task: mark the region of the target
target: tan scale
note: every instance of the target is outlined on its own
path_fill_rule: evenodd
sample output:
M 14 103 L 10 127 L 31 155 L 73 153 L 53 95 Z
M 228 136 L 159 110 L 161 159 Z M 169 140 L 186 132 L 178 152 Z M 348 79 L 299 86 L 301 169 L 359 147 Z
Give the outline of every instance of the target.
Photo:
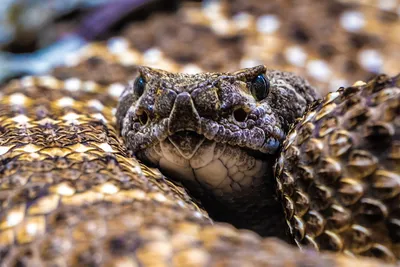
M 399 155 L 400 139 L 400 75 L 392 78 L 382 75 L 366 83 L 358 82 L 351 87 L 343 88 L 326 96 L 320 103 L 316 103 L 291 131 L 288 136 L 276 167 L 278 186 L 285 209 L 286 218 L 296 242 L 302 248 L 310 246 L 318 250 L 332 250 L 352 255 L 374 256 L 390 262 L 400 262 L 400 215 L 399 211 L 400 195 L 400 159 Z
M 1 88 L 4 97 L 0 101 L 0 192 L 0 266 L 162 266 L 222 266 L 236 264 L 243 266 L 273 266 L 277 263 L 283 266 L 301 266 L 305 265 L 326 266 L 345 266 L 350 263 L 362 266 L 383 266 L 375 260 L 350 259 L 342 255 L 326 254 L 308 254 L 274 239 L 262 239 L 252 232 L 236 229 L 226 224 L 213 224 L 204 211 L 188 196 L 183 188 L 165 179 L 159 171 L 142 165 L 129 155 L 114 129 L 111 109 L 116 103 L 115 97 L 109 94 L 109 87 L 91 82 L 93 90 L 85 91 L 85 81 L 75 82 L 80 86 L 72 91 L 65 87 L 65 82 L 49 77 L 31 77 L 9 82 Z M 101 111 L 93 108 L 90 99 L 97 99 L 103 107 Z M 72 105 L 58 105 L 59 101 L 67 98 Z
M 339 16 L 330 22 L 336 30 L 327 34 L 312 27 L 321 25 L 306 17 L 305 31 L 309 33 L 313 41 L 303 45 L 290 38 L 289 24 L 305 14 L 317 13 L 319 7 L 304 0 L 288 6 L 286 1 L 277 1 L 278 5 L 269 10 L 253 9 L 264 14 L 248 14 L 250 23 L 246 27 L 228 11 L 247 13 L 238 6 L 230 5 L 241 1 L 221 1 L 222 6 L 213 6 L 216 16 L 210 19 L 206 14 L 211 10 L 190 3 L 170 17 L 179 19 L 177 30 L 200 29 L 211 30 L 210 38 L 201 39 L 196 33 L 196 43 L 206 45 L 210 39 L 225 40 L 226 36 L 236 37 L 242 46 L 240 53 L 229 53 L 227 42 L 209 42 L 215 45 L 202 50 L 207 52 L 186 65 L 180 65 L 175 56 L 185 48 L 181 39 L 176 38 L 177 46 L 169 45 L 171 51 L 163 51 L 163 44 L 168 45 L 166 37 L 171 31 L 153 31 L 152 25 L 163 24 L 170 26 L 163 17 L 152 17 L 140 27 L 136 24 L 125 27 L 123 42 L 128 42 L 127 49 L 115 52 L 103 43 L 91 45 L 68 62 L 69 67 L 56 69 L 54 73 L 65 82 L 51 77 L 29 77 L 10 83 L 1 90 L 0 113 L 0 125 L 12 131 L 7 133 L 0 131 L 0 160 L 10 160 L 11 168 L 3 170 L 0 176 L 0 223 L 7 217 L 14 227 L 0 227 L 0 259 L 8 265 L 56 264 L 60 266 L 90 264 L 108 266 L 137 266 L 156 261 L 161 265 L 192 266 L 210 265 L 271 266 L 278 264 L 286 266 L 385 266 L 373 260 L 357 260 L 334 254 L 302 253 L 273 239 L 260 240 L 258 236 L 246 231 L 238 231 L 227 225 L 207 226 L 210 222 L 182 188 L 165 179 L 158 171 L 139 164 L 129 157 L 113 128 L 113 112 L 119 87 L 133 75 L 135 64 L 145 64 L 173 71 L 224 71 L 259 61 L 271 67 L 295 71 L 314 81 L 324 92 L 332 88 L 331 83 L 338 79 L 342 84 L 371 74 L 360 65 L 360 53 L 372 47 L 350 48 L 349 36 L 354 34 L 344 31 L 338 24 Z M 316 210 L 309 210 L 310 198 L 306 192 L 290 189 L 296 177 L 286 176 L 285 182 L 290 193 L 285 203 L 292 206 L 289 212 L 309 243 L 318 246 L 316 236 L 332 241 L 333 249 L 347 245 L 336 232 L 324 229 L 326 220 L 340 232 L 349 229 L 348 222 L 352 217 L 346 206 L 333 203 L 330 207 L 333 217 L 326 219 Z M 379 16 L 378 1 L 363 1 L 354 5 L 354 10 L 361 9 L 367 23 L 360 33 L 382 41 L 374 48 L 383 59 L 383 70 L 392 74 L 398 71 L 398 23 L 387 23 Z M 319 130 L 319 138 L 291 135 L 288 143 L 302 139 L 306 144 L 304 158 L 313 163 L 324 153 L 327 144 L 320 139 L 331 134 L 337 123 L 337 119 L 323 117 Z M 386 204 L 377 203 L 375 198 L 364 198 L 365 188 L 357 177 L 339 178 L 341 199 L 347 203 L 358 203 L 363 198 L 363 207 L 379 206 L 385 215 Z M 332 72 L 328 78 L 316 81 L 315 74 L 307 69 L 307 65 L 321 59 L 318 49 L 321 40 L 340 49 L 332 59 L 324 60 Z M 329 144 L 336 156 L 327 158 L 321 173 L 326 175 L 338 171 L 335 159 L 351 148 L 347 131 L 338 131 L 335 143 Z M 373 185 L 385 196 L 398 196 L 397 178 L 398 168 L 396 172 L 376 171 L 377 182 Z M 268 34 L 258 32 L 255 24 L 262 15 L 277 14 L 283 10 L 287 13 L 278 30 Z M 153 44 L 156 53 L 140 53 L 134 43 L 145 41 L 129 28 L 142 30 L 159 35 L 160 43 Z M 285 53 L 294 47 L 306 53 L 306 62 L 300 67 L 290 62 Z M 353 154 L 353 170 L 367 168 L 371 158 L 363 152 Z M 352 224 L 351 229 L 359 234 L 354 250 L 366 248 L 362 240 L 370 230 L 360 224 Z M 90 222 L 105 230 L 82 241 L 83 225 Z M 300 174 L 311 181 L 314 175 L 313 164 L 297 166 Z M 395 142 L 386 158 L 396 162 L 400 159 L 400 145 Z M 142 233 L 157 232 L 161 227 L 168 230 L 140 243 Z M 313 126 L 315 115 L 310 111 L 305 133 L 317 131 Z M 300 154 L 299 147 L 289 146 L 287 159 L 291 160 Z M 330 188 L 322 185 L 313 189 L 325 197 L 332 195 Z M 392 97 L 392 89 L 377 95 L 381 103 Z M 10 114 L 10 107 L 22 101 L 26 109 Z M 348 71 L 344 65 L 349 60 L 356 63 L 356 71 Z M 46 233 L 41 233 L 42 223 L 35 217 L 46 216 Z M 374 243 L 370 248 L 385 252 L 385 245 Z M 39 234 L 26 245 L 19 244 L 17 240 L 29 240 L 33 233 Z M 66 120 L 60 117 L 73 113 L 80 115 L 79 120 L 69 116 Z M 381 115 L 387 120 L 393 119 L 393 111 Z M 34 206 L 39 215 L 32 215 L 27 211 Z M 255 0 L 249 2 L 249 8 L 263 2 Z M 160 254 L 160 249 L 165 249 L 163 256 L 158 259 L 151 255 Z M 126 252 L 124 245 L 140 249 Z M 99 67 L 91 63 L 94 58 L 100 59 Z M 339 94 L 334 93 L 329 96 L 334 103 Z M 106 108 L 102 109 L 91 100 L 97 100 Z M 165 235 L 172 244 L 173 250 L 169 250 Z M 321 1 L 320 6 L 329 5 L 332 1 Z M 37 191 L 37 184 L 45 187 L 43 191 Z M 78 234 L 77 239 L 70 233 L 75 230 Z M 354 255 L 354 251 L 344 250 L 346 254 Z M 29 208 L 24 205 L 28 201 L 33 204 Z M 113 254 L 116 245 L 120 254 Z M 316 200 L 315 205 L 327 205 Z M 399 225 L 398 219 L 393 219 L 393 224 Z M 318 15 L 325 21 L 325 13 Z M 302 218 L 308 216 L 306 225 Z M 66 204 L 73 198 L 73 205 Z M 79 78 L 91 79 L 82 82 Z M 89 205 L 86 200 L 95 201 Z M 28 228 L 26 222 L 32 222 Z M 350 1 L 333 1 L 346 3 Z

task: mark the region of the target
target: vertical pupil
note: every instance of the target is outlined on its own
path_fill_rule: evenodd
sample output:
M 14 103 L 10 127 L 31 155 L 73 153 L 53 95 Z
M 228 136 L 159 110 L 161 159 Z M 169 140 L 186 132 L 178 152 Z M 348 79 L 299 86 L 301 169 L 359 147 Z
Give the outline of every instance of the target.
M 134 90 L 137 95 L 140 96 L 143 94 L 145 86 L 145 81 L 142 76 L 138 77 L 135 81 L 134 86 Z

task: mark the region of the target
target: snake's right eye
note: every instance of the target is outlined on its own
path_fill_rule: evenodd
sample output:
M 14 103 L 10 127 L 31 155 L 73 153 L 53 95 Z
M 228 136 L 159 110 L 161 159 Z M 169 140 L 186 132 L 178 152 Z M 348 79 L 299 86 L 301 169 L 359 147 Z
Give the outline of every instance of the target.
M 260 101 L 266 98 L 268 95 L 270 88 L 270 83 L 268 79 L 262 74 L 260 74 L 252 81 L 251 86 L 251 92 L 254 97 L 257 101 Z
M 143 77 L 141 76 L 137 77 L 134 83 L 134 93 L 139 97 L 143 94 L 145 87 L 146 82 L 145 81 Z

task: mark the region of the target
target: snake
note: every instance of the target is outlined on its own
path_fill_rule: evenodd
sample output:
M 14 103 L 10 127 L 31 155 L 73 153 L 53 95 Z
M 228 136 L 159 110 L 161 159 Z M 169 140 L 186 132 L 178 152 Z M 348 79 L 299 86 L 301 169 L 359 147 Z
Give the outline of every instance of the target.
M 259 266 L 345 266 L 356 264 L 363 266 L 384 266 L 380 262 L 349 258 L 344 255 L 318 253 L 306 248 L 303 252 L 274 238 L 263 238 L 248 230 L 239 230 L 231 225 L 212 221 L 205 211 L 193 201 L 184 189 L 167 179 L 153 168 L 147 167 L 131 157 L 127 147 L 145 150 L 150 146 L 150 134 L 131 139 L 126 147 L 116 131 L 114 114 L 111 107 L 117 99 L 108 93 L 116 89 L 115 85 L 103 86 L 90 81 L 70 80 L 62 81 L 50 76 L 37 77 L 27 77 L 10 82 L 2 88 L 1 113 L 1 146 L 2 172 L 1 185 L 1 228 L 0 237 L 2 266 L 216 266 L 254 265 Z M 205 86 L 204 78 L 214 77 L 216 81 L 239 94 L 248 80 L 259 83 L 258 74 L 265 71 L 264 66 L 229 74 L 204 74 L 191 77 Z M 132 112 L 137 105 L 132 105 L 134 99 L 132 92 L 145 95 L 140 75 L 134 87 L 128 86 L 117 111 L 119 119 L 136 117 L 124 121 L 122 128 L 139 121 L 139 131 L 144 121 L 143 113 Z M 375 97 L 398 112 L 399 99 L 397 78 L 386 83 L 387 90 L 377 90 L 381 97 Z M 340 93 L 352 103 L 351 93 L 377 89 L 373 85 L 354 87 Z M 168 81 L 182 81 L 182 76 L 142 67 L 142 71 L 169 77 Z M 275 89 L 273 83 L 286 76 L 280 72 L 267 72 L 262 81 L 265 87 L 266 76 L 271 78 L 271 91 Z M 292 98 L 301 98 L 301 94 L 294 94 L 288 83 L 283 83 L 274 90 L 288 90 Z M 230 195 L 220 198 L 241 204 L 239 194 Z M 259 152 L 270 153 L 274 146 L 267 142 L 268 146 L 258 145 Z M 391 115 L 388 109 L 382 109 L 382 115 L 393 122 Z M 314 112 L 314 119 L 328 113 L 325 108 L 320 113 Z M 159 78 L 155 80 L 148 80 L 149 84 L 165 83 Z M 286 187 L 290 185 L 284 178 L 279 186 Z M 289 81 L 305 82 L 290 75 Z M 296 218 L 293 213 L 286 212 L 287 219 Z M 164 137 L 163 142 L 171 142 L 166 134 L 160 131 Z M 327 97 L 325 106 L 333 101 L 334 97 Z M 197 136 L 183 134 L 182 138 L 196 138 Z M 131 127 L 123 134 L 130 138 Z M 252 102 L 247 98 L 242 98 L 249 106 Z M 296 215 L 305 214 L 299 210 L 294 209 Z M 344 247 L 351 252 L 357 252 L 349 247 Z M 311 115 L 306 117 L 305 121 L 313 119 Z M 149 112 L 148 123 L 153 118 Z M 291 190 L 284 190 L 289 197 Z M 185 76 L 184 81 L 193 81 Z M 294 139 L 291 133 L 288 138 Z
M 175 74 L 140 66 L 136 80 L 122 93 L 116 114 L 119 127 L 126 144 L 137 157 L 148 165 L 158 167 L 166 176 L 182 181 L 183 185 L 202 203 L 213 219 L 228 222 L 239 228 L 250 229 L 263 236 L 274 236 L 287 240 L 282 204 L 286 208 L 285 213 L 291 233 L 299 245 L 345 252 L 351 255 L 358 254 L 374 256 L 395 262 L 397 256 L 396 241 L 398 194 L 398 135 L 399 97 L 398 78 L 381 77 L 361 91 L 349 89 L 329 94 L 318 107 L 306 114 L 300 128 L 286 136 L 288 129 L 295 119 L 305 113 L 305 108 L 318 98 L 315 90 L 304 79 L 291 73 L 269 70 L 263 65 L 230 73 Z M 286 139 L 286 151 L 280 157 L 278 170 L 274 174 L 273 169 L 278 149 Z
M 197 74 L 180 74 L 147 67 L 137 67 L 128 86 L 109 82 L 97 82 L 74 75 L 68 79 L 51 76 L 27 77 L 11 81 L 1 87 L 0 114 L 0 156 L 2 161 L 0 185 L 0 266 L 353 266 L 384 266 L 396 263 L 398 256 L 398 185 L 399 77 L 379 76 L 366 83 L 359 82 L 320 98 L 313 87 L 302 77 L 289 73 L 258 66 L 233 72 L 217 72 Z M 275 236 L 300 246 L 300 250 L 270 236 Z M 103 53 L 105 60 L 113 64 L 115 58 Z M 384 261 L 363 258 L 358 255 L 379 258 Z M 88 57 L 86 64 L 99 64 Z M 323 250 L 342 252 L 335 254 Z

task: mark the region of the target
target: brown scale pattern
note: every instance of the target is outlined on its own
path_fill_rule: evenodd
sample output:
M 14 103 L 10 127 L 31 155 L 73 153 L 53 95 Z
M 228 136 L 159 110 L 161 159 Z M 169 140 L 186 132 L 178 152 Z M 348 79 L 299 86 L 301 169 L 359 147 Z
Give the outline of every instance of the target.
M 323 95 L 342 86 L 348 86 L 356 80 L 367 80 L 379 73 L 397 74 L 400 60 L 399 46 L 400 42 L 400 29 L 399 2 L 383 0 L 343 1 L 339 0 L 325 1 L 316 1 L 305 0 L 291 1 L 279 0 L 266 2 L 257 0 L 237 0 L 233 1 L 210 1 L 206 4 L 189 2 L 182 3 L 177 12 L 170 14 L 152 14 L 147 20 L 128 23 L 122 28 L 120 33 L 131 50 L 115 54 L 111 53 L 104 44 L 89 44 L 79 65 L 58 67 L 53 73 L 58 77 L 83 77 L 103 83 L 127 81 L 131 76 L 133 65 L 144 65 L 177 72 L 192 70 L 223 72 L 263 64 L 269 68 L 295 72 L 310 81 Z M 147 55 L 153 49 L 162 54 L 161 58 Z
M 278 186 L 285 210 L 286 218 L 296 242 L 302 247 L 311 246 L 318 250 L 331 250 L 353 255 L 374 256 L 390 262 L 399 262 L 400 258 L 400 121 L 400 75 L 393 78 L 382 75 L 367 83 L 358 82 L 352 86 L 329 94 L 321 101 L 313 106 L 290 132 L 286 140 L 276 168 Z
M 324 95 L 329 90 L 335 90 L 340 86 L 351 82 L 355 79 L 367 79 L 380 72 L 395 74 L 399 66 L 399 27 L 398 2 L 381 0 L 347 1 L 334 0 L 330 1 L 317 1 L 303 0 L 293 1 L 224 0 L 220 1 L 209 1 L 201 7 L 192 3 L 183 5 L 177 13 L 169 15 L 155 15 L 143 22 L 135 22 L 124 28 L 123 34 L 135 48 L 141 51 L 154 47 L 159 48 L 167 56 L 180 64 L 196 64 L 204 70 L 218 72 L 236 69 L 251 65 L 264 64 L 271 68 L 282 70 L 294 71 L 307 79 L 320 88 Z M 367 67 L 373 61 L 377 62 L 382 58 L 382 65 L 377 70 Z M 273 19 L 263 22 L 264 15 Z M 357 25 L 353 22 L 358 18 L 362 21 Z M 367 54 L 374 50 L 373 57 Z
M 398 16 L 393 12 L 382 12 L 368 1 L 363 5 L 340 1 L 321 1 L 320 6 L 304 1 L 290 5 L 284 0 L 261 9 L 256 6 L 259 1 L 224 1 L 220 23 L 229 22 L 225 32 L 213 29 L 210 20 L 199 7 L 184 6 L 177 15 L 153 17 L 147 22 L 126 27 L 124 33 L 131 45 L 131 50 L 112 54 L 105 45 L 91 44 L 80 64 L 56 69 L 54 73 L 60 78 L 78 77 L 98 82 L 83 82 L 77 91 L 66 89 L 64 82 L 49 78 L 35 78 L 11 83 L 2 89 L 0 105 L 0 261 L 4 266 L 45 265 L 162 266 L 166 265 L 189 266 L 384 266 L 372 260 L 353 260 L 339 255 L 300 252 L 273 239 L 262 240 L 250 232 L 236 230 L 229 226 L 218 224 L 211 226 L 207 216 L 187 195 L 183 189 L 167 181 L 154 170 L 145 167 L 128 157 L 113 128 L 112 109 L 116 100 L 107 93 L 108 84 L 127 81 L 132 75 L 136 64 L 152 65 L 172 71 L 180 71 L 185 63 L 194 63 L 206 71 L 237 69 L 241 59 L 260 61 L 270 67 L 295 71 L 314 80 L 304 67 L 293 66 L 287 62 L 283 49 L 298 44 L 308 54 L 308 60 L 324 59 L 332 69 L 332 74 L 327 81 L 313 81 L 326 89 L 330 80 L 364 78 L 371 74 L 360 67 L 357 56 L 361 49 L 372 48 L 383 54 L 385 72 L 397 71 L 398 62 Z M 286 208 L 299 244 L 308 244 L 342 251 L 348 254 L 374 255 L 390 261 L 399 256 L 395 236 L 388 237 L 388 231 L 394 236 L 399 232 L 395 206 L 398 202 L 399 144 L 394 141 L 392 159 L 382 162 L 383 155 L 372 149 L 373 155 L 358 150 L 351 154 L 347 151 L 364 144 L 348 142 L 362 139 L 354 133 L 355 122 L 369 121 L 371 113 L 356 105 L 364 102 L 345 102 L 355 107 L 348 119 L 348 130 L 331 132 L 342 116 L 327 118 L 342 97 L 333 94 L 329 98 L 337 98 L 321 109 L 315 125 L 311 123 L 301 126 L 295 148 L 285 150 L 288 162 L 296 162 L 300 147 L 304 155 L 305 166 L 293 167 L 304 179 L 297 191 L 293 189 L 294 177 L 286 174 L 294 170 L 286 163 L 281 187 L 286 189 Z M 354 8 L 365 13 L 367 24 L 360 33 L 347 33 L 337 25 L 340 12 Z M 283 19 L 279 30 L 270 34 L 260 34 L 255 28 L 255 19 L 264 14 L 274 14 Z M 392 138 L 398 138 L 398 119 L 391 125 L 374 125 L 359 132 L 374 137 L 378 131 L 384 137 L 393 132 Z M 244 11 L 250 14 L 249 26 L 245 30 L 235 26 L 233 15 Z M 146 60 L 140 52 L 152 47 L 160 48 L 165 55 L 156 61 Z M 316 14 L 331 31 L 327 34 L 318 28 L 321 24 L 309 19 L 306 14 Z M 66 96 L 75 100 L 72 107 L 64 104 L 55 104 Z M 337 13 L 328 20 L 325 12 L 332 6 L 338 6 Z M 98 100 L 107 108 L 88 107 L 88 100 Z M 27 96 L 25 104 L 15 105 L 13 98 L 21 99 L 17 92 Z M 316 132 L 331 136 L 332 143 L 318 135 L 309 140 Z M 296 21 L 301 21 L 299 31 L 291 31 Z M 386 118 L 394 113 L 373 112 Z M 302 42 L 304 32 L 312 42 Z M 332 183 L 339 184 L 338 190 L 331 190 Z M 320 156 L 328 152 L 333 154 L 325 159 Z M 314 184 L 306 194 L 307 183 Z M 345 91 L 353 94 L 357 87 Z M 388 97 L 381 93 L 380 102 Z M 378 165 L 388 169 L 375 169 Z
M 206 213 L 194 203 L 182 188 L 166 180 L 155 170 L 145 167 L 129 156 L 114 128 L 112 107 L 117 103 L 111 91 L 116 88 L 77 80 L 61 81 L 51 77 L 29 77 L 6 84 L 1 88 L 0 115 L 0 266 L 168 266 L 346 266 L 353 264 L 360 266 L 382 266 L 379 262 L 349 258 L 332 254 L 321 254 L 310 251 L 302 252 L 275 239 L 262 239 L 250 231 L 239 231 L 228 224 L 212 224 Z

